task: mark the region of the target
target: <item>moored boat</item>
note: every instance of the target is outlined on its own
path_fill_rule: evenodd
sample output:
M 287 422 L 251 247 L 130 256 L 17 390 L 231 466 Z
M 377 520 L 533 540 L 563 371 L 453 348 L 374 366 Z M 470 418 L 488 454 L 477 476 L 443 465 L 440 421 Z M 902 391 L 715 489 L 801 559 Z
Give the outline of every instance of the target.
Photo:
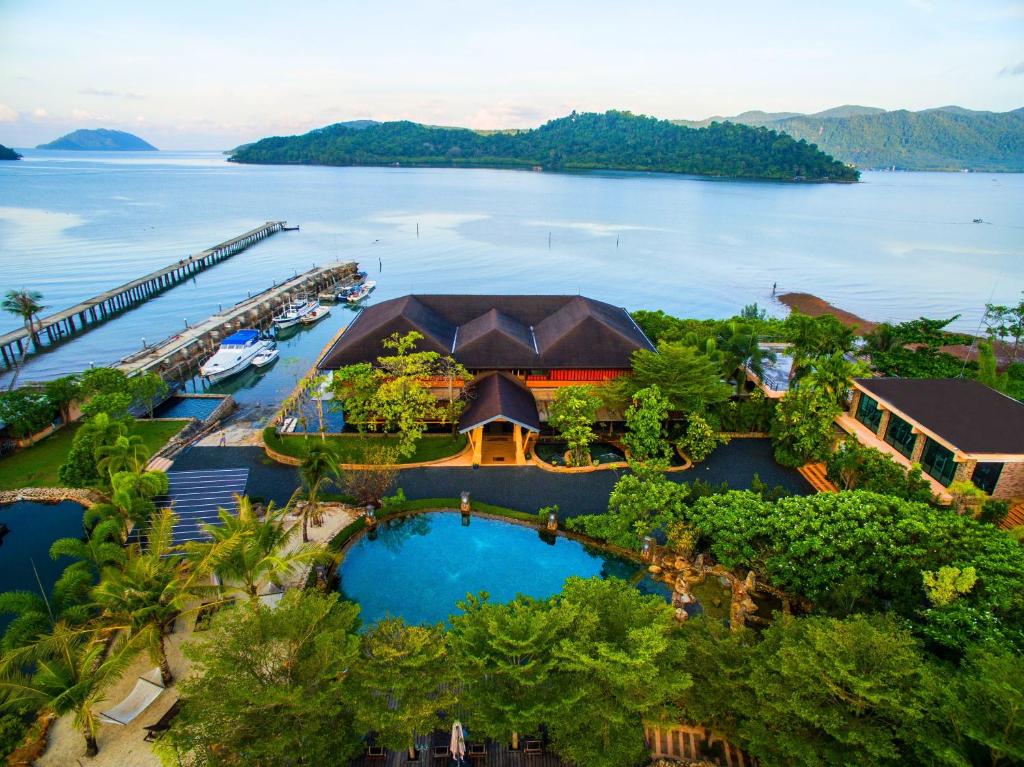
M 351 303 L 356 303 L 364 299 L 376 288 L 376 281 L 367 281 L 358 286 L 355 290 L 348 295 L 346 300 Z
M 320 305 L 317 300 L 311 300 L 305 297 L 301 297 L 291 301 L 279 314 L 273 317 L 272 321 L 275 327 L 280 329 L 291 327 L 299 323 L 304 316 L 317 309 Z
M 316 309 L 304 315 L 300 320 L 301 323 L 309 325 L 313 324 L 325 318 L 330 315 L 330 308 L 325 306 L 320 306 L 318 305 Z
M 212 383 L 222 380 L 241 372 L 251 366 L 255 357 L 261 352 L 273 347 L 273 342 L 263 338 L 257 329 L 244 329 L 235 332 L 222 341 L 216 353 L 200 367 L 200 375 Z
M 253 367 L 260 368 L 266 367 L 278 359 L 279 355 L 279 350 L 274 345 L 258 353 L 253 357 L 252 364 Z

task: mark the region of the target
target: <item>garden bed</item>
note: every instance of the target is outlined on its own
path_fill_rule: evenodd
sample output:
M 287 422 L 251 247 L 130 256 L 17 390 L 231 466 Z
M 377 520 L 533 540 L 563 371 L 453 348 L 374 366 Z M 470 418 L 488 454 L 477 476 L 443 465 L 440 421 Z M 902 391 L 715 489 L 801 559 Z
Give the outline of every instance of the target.
M 274 427 L 267 427 L 263 433 L 264 444 L 274 453 L 299 460 L 304 458 L 309 445 L 324 441 L 328 444 L 340 463 L 359 464 L 365 462 L 365 448 L 397 448 L 398 437 L 394 435 L 364 435 L 356 434 L 328 435 L 322 440 L 319 434 L 278 435 Z M 437 435 L 425 434 L 417 443 L 415 453 L 407 458 L 398 458 L 398 464 L 412 464 L 433 462 L 457 455 L 467 447 L 466 435 Z

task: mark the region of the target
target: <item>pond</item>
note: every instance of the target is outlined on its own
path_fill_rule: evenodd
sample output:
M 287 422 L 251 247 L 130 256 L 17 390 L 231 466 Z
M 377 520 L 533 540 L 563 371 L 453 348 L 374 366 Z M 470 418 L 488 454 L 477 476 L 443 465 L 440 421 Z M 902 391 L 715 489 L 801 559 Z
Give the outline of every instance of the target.
M 7 526 L 8 531 L 0 541 L 0 592 L 18 590 L 39 592 L 36 573 L 47 593 L 69 563 L 68 559 L 52 560 L 49 555 L 49 549 L 53 541 L 63 537 L 81 537 L 84 533 L 82 524 L 83 506 L 69 501 L 56 504 L 44 504 L 32 502 L 20 502 L 0 507 L 0 522 Z M 0 615 L 0 631 L 5 630 L 11 616 Z
M 220 397 L 190 397 L 174 396 L 169 398 L 154 410 L 154 418 L 195 418 L 199 420 L 205 420 L 224 400 Z
M 551 465 L 562 466 L 566 465 L 565 454 L 568 449 L 566 441 L 541 441 L 534 446 L 534 451 L 538 458 Z M 592 461 L 598 464 L 604 464 L 627 461 L 623 451 L 610 443 L 604 442 L 594 442 L 589 448 Z
M 339 569 L 340 590 L 345 597 L 361 604 L 363 622 L 370 626 L 386 616 L 399 617 L 412 624 L 431 624 L 446 621 L 466 595 L 486 591 L 494 602 L 507 602 L 521 594 L 543 599 L 559 593 L 569 576 L 619 578 L 634 584 L 641 592 L 671 598 L 667 585 L 653 581 L 642 564 L 608 554 L 566 537 L 544 535 L 534 528 L 474 516 L 466 527 L 459 512 L 430 512 L 382 524 L 374 540 L 367 534 L 351 547 Z

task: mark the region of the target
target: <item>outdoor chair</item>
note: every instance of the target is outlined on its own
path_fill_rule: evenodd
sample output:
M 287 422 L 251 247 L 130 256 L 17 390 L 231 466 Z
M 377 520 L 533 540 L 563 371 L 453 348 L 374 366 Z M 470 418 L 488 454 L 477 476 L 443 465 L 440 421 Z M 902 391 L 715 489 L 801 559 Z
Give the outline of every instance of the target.
M 178 700 L 153 724 L 142 727 L 146 732 L 144 739 L 145 742 L 152 742 L 158 739 L 169 730 L 174 718 L 178 715 L 180 707 L 180 700 Z
M 449 748 L 447 745 L 436 745 L 432 747 L 432 757 L 435 764 L 448 764 L 451 758 Z
M 524 746 L 523 753 L 529 755 L 538 755 L 543 753 L 541 741 L 536 739 L 529 739 L 524 741 Z
M 380 746 L 368 746 L 366 750 L 366 760 L 373 762 L 381 762 L 385 761 L 387 755 L 385 747 Z
M 467 756 L 474 765 L 485 763 L 488 755 L 486 746 L 483 744 L 475 743 L 468 746 Z

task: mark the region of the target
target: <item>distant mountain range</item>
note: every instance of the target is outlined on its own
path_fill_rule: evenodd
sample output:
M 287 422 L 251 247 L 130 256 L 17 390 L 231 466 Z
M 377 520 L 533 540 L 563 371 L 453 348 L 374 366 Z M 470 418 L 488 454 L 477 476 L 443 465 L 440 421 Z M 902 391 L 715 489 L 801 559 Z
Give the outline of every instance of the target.
M 704 120 L 672 120 L 677 124 L 689 127 L 704 127 L 718 121 L 769 128 L 815 144 L 822 150 L 839 160 L 863 168 L 894 168 L 906 170 L 962 170 L 1024 172 L 1024 108 L 1002 113 L 969 110 L 954 105 L 915 112 L 904 110 L 889 111 L 873 107 L 845 105 L 813 114 L 750 111 L 730 117 L 715 116 Z
M 730 123 L 718 123 L 693 130 L 667 121 L 619 111 L 602 113 L 573 113 L 532 130 L 477 131 L 461 128 L 434 127 L 406 121 L 378 123 L 368 120 L 340 123 L 297 136 L 268 138 L 238 148 L 228 157 L 232 162 L 267 164 L 368 165 L 519 168 L 566 171 L 599 169 L 666 172 L 712 176 L 811 181 L 856 182 L 857 172 L 814 147 L 764 128 Z
M 3 145 L 0 145 L 0 161 L 9 160 L 16 160 L 21 159 L 21 155 L 15 151 Z
M 40 149 L 81 150 L 96 151 L 157 151 L 157 148 L 137 136 L 123 131 L 104 129 L 80 129 L 67 134 L 49 143 L 40 145 L 35 148 Z

